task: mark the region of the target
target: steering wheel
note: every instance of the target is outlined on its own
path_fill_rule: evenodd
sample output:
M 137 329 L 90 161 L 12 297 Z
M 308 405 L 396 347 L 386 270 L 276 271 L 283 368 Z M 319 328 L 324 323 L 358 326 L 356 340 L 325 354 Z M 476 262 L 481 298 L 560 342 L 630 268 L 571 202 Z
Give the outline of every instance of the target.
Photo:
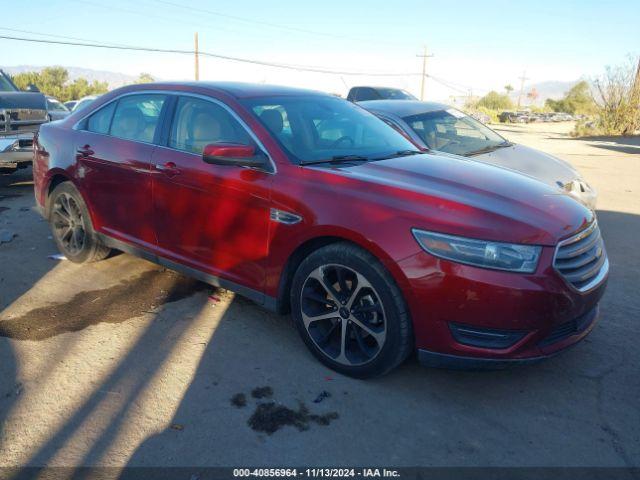
M 349 147 L 353 147 L 355 144 L 354 140 L 351 137 L 347 136 L 343 136 L 333 141 L 329 148 L 333 148 L 337 147 L 343 143 L 349 142 Z

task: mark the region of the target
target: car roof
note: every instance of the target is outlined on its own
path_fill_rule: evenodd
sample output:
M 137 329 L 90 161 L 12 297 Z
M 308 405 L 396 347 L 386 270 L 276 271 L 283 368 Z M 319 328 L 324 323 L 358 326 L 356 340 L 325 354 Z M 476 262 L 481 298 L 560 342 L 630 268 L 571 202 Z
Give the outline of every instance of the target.
M 369 101 L 356 102 L 359 105 L 368 110 L 373 110 L 381 112 L 394 114 L 400 117 L 405 117 L 430 112 L 444 110 L 451 108 L 449 105 L 433 102 L 429 102 L 409 100 L 373 100 Z
M 145 89 L 151 86 L 155 88 L 162 87 L 173 90 L 173 89 L 180 90 L 186 87 L 209 90 L 219 93 L 224 93 L 236 98 L 246 98 L 272 96 L 289 96 L 312 95 L 334 97 L 327 93 L 311 90 L 282 86 L 259 84 L 236 82 L 219 82 L 199 81 L 197 82 L 156 82 L 148 84 L 140 84 L 129 87 L 133 90 Z

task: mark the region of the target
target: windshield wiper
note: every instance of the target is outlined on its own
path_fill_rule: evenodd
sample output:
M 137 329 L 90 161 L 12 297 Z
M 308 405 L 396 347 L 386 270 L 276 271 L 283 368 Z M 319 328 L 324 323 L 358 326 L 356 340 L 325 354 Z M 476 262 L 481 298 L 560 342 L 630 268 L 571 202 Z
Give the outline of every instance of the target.
M 309 165 L 326 163 L 333 164 L 356 161 L 369 161 L 370 159 L 369 157 L 358 155 L 339 155 L 331 157 L 330 159 L 319 160 L 305 161 L 301 161 L 299 165 Z
M 464 156 L 471 156 L 476 155 L 493 152 L 494 151 L 500 148 L 502 148 L 509 147 L 513 145 L 511 142 L 506 141 L 499 144 L 489 146 L 473 151 L 465 153 Z
M 373 158 L 372 160 L 374 161 L 394 158 L 408 156 L 417 155 L 425 153 L 425 152 L 417 150 L 400 150 L 388 155 L 380 157 Z

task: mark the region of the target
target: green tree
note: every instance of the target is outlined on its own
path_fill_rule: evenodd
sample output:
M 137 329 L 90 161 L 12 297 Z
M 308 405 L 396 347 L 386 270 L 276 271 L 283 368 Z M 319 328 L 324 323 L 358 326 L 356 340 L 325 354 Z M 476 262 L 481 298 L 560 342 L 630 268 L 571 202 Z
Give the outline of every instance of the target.
M 495 91 L 491 91 L 479 100 L 477 104 L 478 107 L 483 107 L 492 110 L 508 110 L 513 108 L 513 103 L 509 97 L 505 94 L 501 94 Z
M 602 132 L 607 135 L 635 135 L 640 128 L 640 82 L 638 78 L 640 71 L 640 59 L 637 67 L 633 58 L 628 63 L 617 67 L 607 67 L 604 75 L 594 81 L 598 95 L 597 110 L 599 118 L 597 122 Z
M 596 106 L 592 97 L 589 84 L 585 81 L 580 81 L 566 93 L 564 97 L 560 100 L 547 99 L 546 103 L 544 104 L 556 112 L 563 112 L 573 114 L 591 114 L 595 112 Z
M 148 73 L 140 73 L 140 74 L 137 79 L 132 83 L 137 84 L 151 83 L 156 81 L 154 77 Z
M 39 72 L 26 72 L 15 75 L 12 79 L 20 89 L 26 89 L 29 84 L 35 84 L 43 94 L 54 97 L 63 102 L 78 99 L 88 95 L 102 94 L 108 91 L 108 83 L 95 81 L 90 83 L 84 78 L 78 78 L 71 82 L 69 80 L 68 71 L 62 67 L 47 67 Z
M 78 78 L 66 86 L 65 95 L 69 100 L 74 100 L 90 95 L 97 95 L 105 93 L 108 91 L 108 86 L 107 82 L 94 81 L 90 83 L 84 78 Z M 59 99 L 62 101 L 68 101 L 61 98 Z
M 509 96 L 514 89 L 514 88 L 511 84 L 506 84 L 504 88 L 506 92 L 507 96 L 508 94 Z

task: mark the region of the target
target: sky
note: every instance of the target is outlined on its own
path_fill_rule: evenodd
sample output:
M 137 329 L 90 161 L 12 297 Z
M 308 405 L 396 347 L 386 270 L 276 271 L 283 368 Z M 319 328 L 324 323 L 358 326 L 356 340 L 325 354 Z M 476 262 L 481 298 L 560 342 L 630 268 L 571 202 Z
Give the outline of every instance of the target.
M 524 70 L 529 84 L 544 81 L 570 81 L 597 76 L 607 65 L 623 64 L 630 55 L 640 55 L 640 1 L 632 0 L 443 1 L 419 0 L 390 1 L 288 0 L 269 2 L 262 0 L 191 0 L 187 2 L 175 0 L 0 0 L 0 35 L 46 38 L 50 35 L 73 37 L 104 43 L 192 50 L 194 32 L 198 32 L 201 51 L 271 62 L 310 66 L 348 71 L 410 74 L 396 77 L 377 77 L 300 72 L 200 57 L 200 80 L 231 80 L 290 85 L 346 94 L 348 87 L 361 84 L 395 86 L 419 95 L 422 59 L 416 56 L 426 47 L 432 56 L 427 61 L 426 100 L 439 100 L 454 95 L 481 95 L 491 89 L 502 90 L 506 83 L 518 88 Z M 123 51 L 27 43 L 0 39 L 0 65 L 65 65 L 137 75 L 143 71 L 163 80 L 193 80 L 195 63 L 191 55 Z

